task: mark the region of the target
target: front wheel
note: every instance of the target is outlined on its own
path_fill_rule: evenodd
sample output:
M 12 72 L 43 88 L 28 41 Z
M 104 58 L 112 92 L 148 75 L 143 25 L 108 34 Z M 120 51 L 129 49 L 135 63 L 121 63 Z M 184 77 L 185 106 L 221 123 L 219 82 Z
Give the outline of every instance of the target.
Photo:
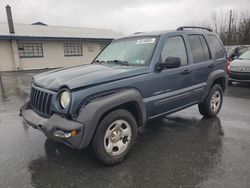
M 92 143 L 92 147 L 95 155 L 97 159 L 107 165 L 113 165 L 123 161 L 129 152 L 133 145 L 137 136 L 137 124 L 135 119 L 131 113 L 126 110 L 119 109 L 110 113 L 105 117 L 103 119 L 100 123 L 98 127 Z
M 209 93 L 204 101 L 198 105 L 200 114 L 204 116 L 209 118 L 214 117 L 218 114 L 221 108 L 223 101 L 223 91 L 220 85 L 216 84 L 211 88 L 211 89 Z

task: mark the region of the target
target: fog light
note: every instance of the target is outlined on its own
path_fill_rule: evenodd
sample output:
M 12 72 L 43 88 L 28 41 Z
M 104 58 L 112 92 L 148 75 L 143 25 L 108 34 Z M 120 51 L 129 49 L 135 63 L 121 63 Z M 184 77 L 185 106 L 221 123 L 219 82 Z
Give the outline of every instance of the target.
M 74 136 L 76 136 L 77 135 L 77 131 L 75 130 L 70 131 L 72 132 L 63 132 L 62 130 L 58 130 L 56 131 L 52 134 L 56 137 L 63 138 L 68 138 Z
M 76 136 L 77 135 L 77 131 L 75 130 L 74 130 L 70 132 L 71 136 Z

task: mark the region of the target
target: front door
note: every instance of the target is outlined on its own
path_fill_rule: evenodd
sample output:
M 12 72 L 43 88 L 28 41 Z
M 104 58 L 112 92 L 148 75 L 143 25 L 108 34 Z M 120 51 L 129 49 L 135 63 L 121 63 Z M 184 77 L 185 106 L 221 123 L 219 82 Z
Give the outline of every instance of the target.
M 179 36 L 174 36 L 167 38 L 161 53 L 160 61 L 165 62 L 166 58 L 172 57 L 179 58 L 181 62 L 181 66 L 177 68 L 166 69 L 156 72 L 152 73 L 151 81 L 152 97 L 148 98 L 146 102 L 150 106 L 148 109 L 148 114 L 151 119 L 159 115 L 176 110 L 181 107 L 185 106 L 185 105 L 190 102 L 185 100 L 186 95 L 191 85 L 191 80 L 190 76 L 191 70 L 189 69 L 188 60 L 185 43 L 184 42 L 183 37 L 178 35 Z

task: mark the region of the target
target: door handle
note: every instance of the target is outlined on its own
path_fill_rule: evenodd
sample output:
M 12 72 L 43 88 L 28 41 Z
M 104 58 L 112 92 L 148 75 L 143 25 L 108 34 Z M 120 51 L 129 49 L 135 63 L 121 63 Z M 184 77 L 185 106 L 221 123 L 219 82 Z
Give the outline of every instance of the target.
M 191 70 L 190 69 L 186 69 L 182 71 L 181 74 L 183 74 L 183 75 L 191 73 Z
M 213 63 L 212 63 L 207 67 L 212 68 L 215 66 Z

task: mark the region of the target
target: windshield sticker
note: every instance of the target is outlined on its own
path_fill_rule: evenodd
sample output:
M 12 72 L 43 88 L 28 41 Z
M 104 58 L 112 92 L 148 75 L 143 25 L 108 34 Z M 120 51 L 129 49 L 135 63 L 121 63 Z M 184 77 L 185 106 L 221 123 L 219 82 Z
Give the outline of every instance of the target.
M 146 39 L 139 39 L 136 44 L 140 44 L 151 43 L 155 43 L 155 38 L 148 38 Z

